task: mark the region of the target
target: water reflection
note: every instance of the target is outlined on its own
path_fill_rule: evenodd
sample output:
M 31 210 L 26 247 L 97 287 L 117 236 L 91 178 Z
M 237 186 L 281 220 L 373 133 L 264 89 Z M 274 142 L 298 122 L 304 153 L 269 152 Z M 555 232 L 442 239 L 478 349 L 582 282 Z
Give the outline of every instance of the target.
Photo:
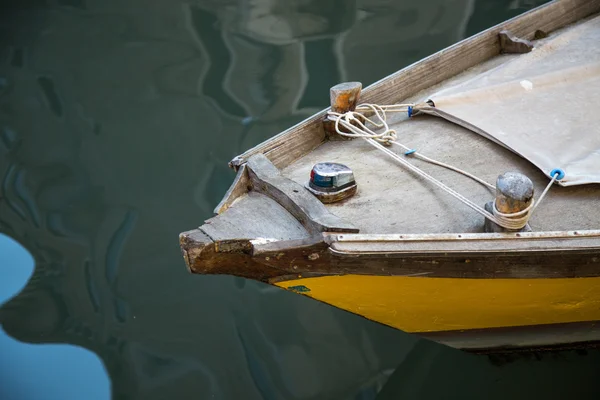
M 366 85 L 477 30 L 516 14 L 541 2 L 505 3 L 465 0 L 419 2 L 378 0 L 333 1 L 233 0 L 220 1 L 66 0 L 3 2 L 0 19 L 0 230 L 23 244 L 35 259 L 36 269 L 26 289 L 0 309 L 0 322 L 7 333 L 18 340 L 34 343 L 71 343 L 99 354 L 112 380 L 114 398 L 233 398 L 238 399 L 373 398 L 397 365 L 404 360 L 422 374 L 430 373 L 413 358 L 428 358 L 428 349 L 435 349 L 460 363 L 463 355 L 310 300 L 254 282 L 227 277 L 193 277 L 186 272 L 178 247 L 177 234 L 208 218 L 233 177 L 226 163 L 235 155 L 303 119 L 328 103 L 328 87 L 342 80 L 362 80 Z
M 94 353 L 76 346 L 68 345 L 49 345 L 39 346 L 23 343 L 9 337 L 0 326 L 0 383 L 0 396 L 3 400 L 52 399 L 75 399 L 79 398 L 104 400 L 109 398 L 110 381 L 101 361 Z M 34 262 L 30 254 L 14 240 L 0 233 L 0 254 L 2 258 L 0 265 L 0 305 L 20 291 L 22 297 L 27 295 L 25 291 L 21 291 L 33 274 Z
M 538 353 L 523 355 L 499 355 L 490 357 L 471 355 L 438 347 L 429 346 L 426 342 L 419 342 L 399 366 L 378 395 L 377 400 L 401 399 L 406 400 L 462 399 L 478 399 L 503 400 L 508 398 L 519 399 L 596 399 L 600 397 L 600 386 L 597 382 L 600 359 L 600 351 L 566 351 L 554 353 Z

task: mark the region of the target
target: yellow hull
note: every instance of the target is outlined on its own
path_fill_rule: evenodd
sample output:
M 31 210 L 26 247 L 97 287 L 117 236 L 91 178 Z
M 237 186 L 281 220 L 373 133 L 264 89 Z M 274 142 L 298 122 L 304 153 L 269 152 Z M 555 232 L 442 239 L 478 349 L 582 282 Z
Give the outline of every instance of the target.
M 510 279 L 484 279 L 438 278 L 395 276 L 342 275 L 297 279 L 275 283 L 280 287 L 296 291 L 337 307 L 407 332 L 422 333 L 559 324 L 600 320 L 600 278 Z

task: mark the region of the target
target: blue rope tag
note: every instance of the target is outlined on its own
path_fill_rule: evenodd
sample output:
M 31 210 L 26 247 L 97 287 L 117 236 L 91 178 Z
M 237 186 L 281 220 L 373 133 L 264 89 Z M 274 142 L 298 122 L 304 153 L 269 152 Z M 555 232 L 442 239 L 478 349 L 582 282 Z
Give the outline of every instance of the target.
M 561 169 L 555 168 L 557 169 L 553 169 L 550 173 L 550 177 L 552 178 L 556 176 L 557 174 L 556 180 L 562 180 L 565 176 L 565 172 Z
M 407 151 L 403 154 L 407 156 L 412 154 L 416 152 L 416 149 L 412 149 Z
M 408 110 L 407 111 L 409 119 L 411 116 L 412 118 L 413 108 L 412 106 L 408 106 Z

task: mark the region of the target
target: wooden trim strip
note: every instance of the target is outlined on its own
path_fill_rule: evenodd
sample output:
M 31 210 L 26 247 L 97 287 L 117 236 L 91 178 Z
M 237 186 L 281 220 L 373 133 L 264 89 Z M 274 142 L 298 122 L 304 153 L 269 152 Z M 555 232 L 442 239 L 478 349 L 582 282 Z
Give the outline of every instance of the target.
M 512 252 L 530 253 L 539 252 L 563 252 L 580 250 L 595 251 L 600 254 L 600 231 L 596 230 L 577 231 L 502 233 L 460 234 L 419 234 L 399 235 L 395 234 L 385 235 L 354 235 L 350 234 L 338 235 L 329 235 L 326 240 L 331 245 L 330 249 L 338 256 L 364 257 L 379 254 L 384 254 L 388 257 L 416 254 L 421 255 L 470 253 L 468 254 L 492 254 Z
M 247 161 L 247 167 L 251 183 L 252 189 L 268 196 L 285 208 L 291 214 L 310 232 L 340 232 L 357 233 L 359 230 L 351 224 L 332 214 L 319 200 L 300 184 L 283 176 L 280 172 L 269 160 L 264 154 L 256 154 Z
M 362 101 L 383 104 L 393 104 L 412 96 L 422 90 L 435 85 L 499 54 L 500 50 L 498 35 L 501 30 L 509 30 L 512 34 L 525 39 L 532 39 L 536 30 L 551 32 L 600 11 L 600 0 L 555 0 L 457 43 L 403 69 L 367 87 L 361 94 Z M 230 162 L 230 166 L 236 169 L 253 155 L 259 153 L 265 154 L 277 168 L 283 168 L 320 145 L 325 139 L 325 133 L 322 126 L 322 119 L 328 109 L 320 112 L 238 156 Z M 324 87 L 324 98 L 328 95 Z
M 464 233 L 460 234 L 456 233 L 408 234 L 358 234 L 328 235 L 326 240 L 331 243 L 336 242 L 393 242 L 424 241 L 438 241 L 443 240 L 447 241 L 492 240 L 516 240 L 539 239 L 582 238 L 586 237 L 595 238 L 600 238 L 600 230 L 580 230 L 576 231 L 554 231 L 532 232 L 480 233 Z

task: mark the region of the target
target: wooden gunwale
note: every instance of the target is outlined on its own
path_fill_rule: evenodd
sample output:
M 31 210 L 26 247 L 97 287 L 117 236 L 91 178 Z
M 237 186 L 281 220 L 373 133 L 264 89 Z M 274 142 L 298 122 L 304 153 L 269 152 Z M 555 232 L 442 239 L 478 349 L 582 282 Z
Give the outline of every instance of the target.
M 520 238 L 510 234 L 490 234 L 494 239 L 486 240 L 483 234 L 478 237 L 474 235 L 475 241 L 486 245 L 473 246 L 471 241 L 456 239 L 441 241 L 430 240 L 432 235 L 412 235 L 408 240 L 388 241 L 389 248 L 372 248 L 373 243 L 368 240 L 361 242 L 350 242 L 350 247 L 338 247 L 342 242 L 335 241 L 335 235 L 325 234 L 328 245 L 314 238 L 310 241 L 295 241 L 254 244 L 251 254 L 252 260 L 269 268 L 277 268 L 280 273 L 267 279 L 271 283 L 283 280 L 318 276 L 352 274 L 394 276 L 410 276 L 484 279 L 507 278 L 571 278 L 600 276 L 600 231 L 583 232 L 581 238 L 569 232 L 552 232 L 549 239 L 533 231 L 530 238 Z M 342 236 L 362 236 L 367 237 L 371 235 L 347 235 Z
M 505 30 L 510 31 L 513 35 L 526 39 L 533 39 L 535 32 L 539 30 L 549 33 L 600 11 L 600 0 L 555 0 L 463 40 L 428 57 L 404 68 L 370 85 L 362 91 L 361 102 L 370 102 L 382 104 L 392 104 L 410 97 L 425 89 L 452 77 L 465 70 L 492 58 L 501 52 L 499 33 Z M 276 167 L 283 168 L 322 144 L 327 139 L 322 126 L 322 120 L 329 107 L 268 140 L 250 149 L 232 160 L 229 165 L 236 170 L 253 155 L 259 153 L 265 154 Z
M 191 272 L 199 273 L 235 275 L 272 283 L 308 277 L 349 274 L 484 279 L 513 278 L 575 278 L 600 276 L 600 230 L 513 233 L 376 235 L 322 233 L 305 239 L 269 241 L 247 239 L 214 241 L 196 230 L 182 235 L 181 244 L 185 259 Z

